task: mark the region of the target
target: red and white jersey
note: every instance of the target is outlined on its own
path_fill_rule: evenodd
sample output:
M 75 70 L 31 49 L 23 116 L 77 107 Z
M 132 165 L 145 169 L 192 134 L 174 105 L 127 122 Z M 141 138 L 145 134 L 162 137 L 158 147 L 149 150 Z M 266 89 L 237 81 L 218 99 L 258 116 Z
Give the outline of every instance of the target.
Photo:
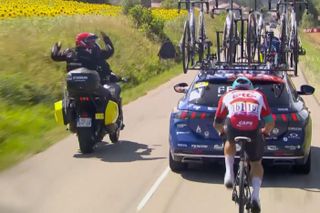
M 219 100 L 218 107 L 216 113 L 216 121 L 220 122 L 226 118 L 226 117 L 230 119 L 232 126 L 237 129 L 247 131 L 258 129 L 260 120 L 264 117 L 271 115 L 271 111 L 268 104 L 267 100 L 264 94 L 256 90 L 234 90 L 229 92 L 228 92 L 222 96 Z

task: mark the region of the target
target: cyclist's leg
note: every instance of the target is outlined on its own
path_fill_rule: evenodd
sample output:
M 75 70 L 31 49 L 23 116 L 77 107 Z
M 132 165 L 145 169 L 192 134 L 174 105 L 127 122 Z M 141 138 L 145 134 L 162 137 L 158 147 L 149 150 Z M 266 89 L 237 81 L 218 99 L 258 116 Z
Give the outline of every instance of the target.
M 246 144 L 246 152 L 248 156 L 250 163 L 251 168 L 250 172 L 252 187 L 253 188 L 252 195 L 252 204 L 253 212 L 260 212 L 260 199 L 259 197 L 260 189 L 262 182 L 264 171 L 262 164 L 262 159 L 264 147 L 264 141 L 261 134 L 260 135 L 258 130 L 257 132 L 253 133 L 252 134 L 251 138 L 254 142 Z
M 234 169 L 233 171 L 234 165 L 234 157 L 236 153 L 236 148 L 234 140 L 235 134 L 235 132 L 230 123 L 230 121 L 228 118 L 226 121 L 226 128 L 227 126 L 226 132 L 227 136 L 227 140 L 224 145 L 224 150 L 225 162 L 226 170 L 224 179 L 224 183 L 227 188 L 231 188 L 233 186 L 234 180 Z

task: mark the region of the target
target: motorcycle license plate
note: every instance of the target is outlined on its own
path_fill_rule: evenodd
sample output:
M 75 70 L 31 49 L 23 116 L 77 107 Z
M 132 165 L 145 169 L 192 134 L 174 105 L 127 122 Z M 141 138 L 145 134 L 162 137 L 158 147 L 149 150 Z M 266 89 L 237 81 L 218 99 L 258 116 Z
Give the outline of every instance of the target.
M 92 119 L 90 118 L 80 118 L 82 117 L 78 118 L 77 123 L 77 127 L 91 127 L 92 123 Z

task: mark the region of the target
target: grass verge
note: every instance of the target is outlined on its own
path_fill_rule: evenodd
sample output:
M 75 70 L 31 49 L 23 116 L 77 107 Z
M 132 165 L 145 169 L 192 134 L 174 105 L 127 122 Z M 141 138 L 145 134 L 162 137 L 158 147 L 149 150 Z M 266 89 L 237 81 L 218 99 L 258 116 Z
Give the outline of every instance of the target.
M 319 70 L 320 64 L 320 56 L 319 58 L 320 52 L 320 38 L 316 41 L 313 36 L 309 36 L 309 35 L 305 33 L 301 33 L 302 44 L 303 46 L 306 50 L 306 55 L 301 57 L 300 56 L 301 67 L 309 83 L 316 89 L 315 91 L 315 95 L 318 101 L 320 100 L 320 68 Z

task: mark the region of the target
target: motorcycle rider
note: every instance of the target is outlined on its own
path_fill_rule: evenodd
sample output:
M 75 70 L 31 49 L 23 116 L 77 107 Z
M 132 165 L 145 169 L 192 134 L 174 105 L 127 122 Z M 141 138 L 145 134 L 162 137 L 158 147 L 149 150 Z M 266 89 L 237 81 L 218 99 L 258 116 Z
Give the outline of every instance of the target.
M 232 90 L 223 95 L 219 100 L 218 106 L 214 122 L 214 126 L 220 134 L 226 133 L 227 139 L 224 146 L 224 150 L 226 170 L 224 179 L 224 183 L 227 188 L 232 188 L 234 181 L 234 172 L 233 168 L 234 162 L 234 157 L 236 153 L 236 148 L 234 138 L 238 136 L 245 136 L 250 138 L 254 141 L 245 145 L 245 152 L 247 153 L 250 163 L 250 171 L 251 181 L 253 189 L 252 194 L 252 213 L 260 212 L 260 204 L 259 193 L 262 181 L 264 169 L 261 162 L 264 148 L 264 139 L 262 134 L 269 135 L 274 126 L 274 121 L 265 95 L 259 91 L 254 89 L 251 81 L 245 77 L 238 77 L 232 84 Z M 261 126 L 264 122 L 264 127 Z
M 77 35 L 75 41 L 75 48 L 68 48 L 62 51 L 61 50 L 61 43 L 59 42 L 54 44 L 51 51 L 51 58 L 55 61 L 66 61 L 66 68 L 68 72 L 75 69 L 79 68 L 84 67 L 88 69 L 98 71 L 101 81 L 101 85 L 104 85 L 104 88 L 110 92 L 112 96 L 117 102 L 119 106 L 119 117 L 123 118 L 121 99 L 120 95 L 121 91 L 120 86 L 116 82 L 123 80 L 123 79 L 114 74 L 110 68 L 109 64 L 105 61 L 112 56 L 114 52 L 114 48 L 113 44 L 108 36 L 103 32 L 101 32 L 101 36 L 103 40 L 105 45 L 105 49 L 100 48 L 97 42 L 98 36 L 92 33 L 86 32 L 82 32 Z M 121 129 L 125 128 L 123 123 L 122 123 Z

